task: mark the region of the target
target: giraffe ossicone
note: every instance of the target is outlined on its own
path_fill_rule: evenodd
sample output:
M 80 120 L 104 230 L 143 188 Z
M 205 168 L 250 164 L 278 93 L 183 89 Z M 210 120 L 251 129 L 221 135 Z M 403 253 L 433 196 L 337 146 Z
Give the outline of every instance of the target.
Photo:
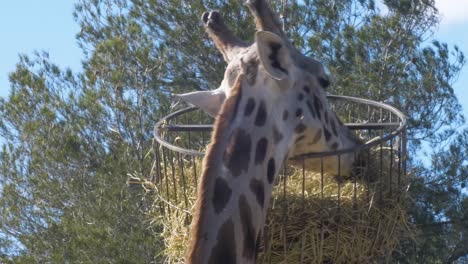
M 281 29 L 276 16 L 271 10 L 265 0 L 252 0 L 246 2 L 255 18 L 258 31 L 253 44 L 248 45 L 235 37 L 222 21 L 220 14 L 215 11 L 202 14 L 202 20 L 208 33 L 228 63 L 221 86 L 213 91 L 191 93 L 179 96 L 184 100 L 198 106 L 216 117 L 210 145 L 206 151 L 191 230 L 191 242 L 186 260 L 187 263 L 254 263 L 275 179 L 284 162 L 289 156 L 310 152 L 318 152 L 352 148 L 358 144 L 327 103 L 325 89 L 328 84 L 328 79 L 319 63 L 302 55 L 289 43 Z M 332 173 L 344 175 L 351 170 L 354 159 L 354 154 L 343 154 L 338 161 L 336 157 L 324 159 L 324 170 Z

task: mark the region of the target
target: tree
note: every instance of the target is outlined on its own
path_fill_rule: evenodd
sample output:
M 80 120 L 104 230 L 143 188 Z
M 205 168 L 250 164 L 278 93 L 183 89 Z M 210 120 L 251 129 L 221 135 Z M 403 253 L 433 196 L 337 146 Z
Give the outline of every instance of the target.
M 225 16 L 227 24 L 244 40 L 250 41 L 255 28 L 242 1 L 126 0 L 79 0 L 73 14 L 81 29 L 76 38 L 85 55 L 81 74 L 59 68 L 49 61 L 47 54 L 35 54 L 33 59 L 22 55 L 16 70 L 10 77 L 12 91 L 8 99 L 0 101 L 0 134 L 5 139 L 0 154 L 0 200 L 2 211 L 0 218 L 0 256 L 4 255 L 4 261 L 27 262 L 157 262 L 159 224 L 149 225 L 143 213 L 151 204 L 138 187 L 128 184 L 128 172 L 151 178 L 152 129 L 157 120 L 171 109 L 171 93 L 217 88 L 222 78 L 224 63 L 204 34 L 199 22 L 201 14 L 206 10 L 217 9 Z M 457 49 L 437 41 L 428 42 L 439 20 L 433 0 L 387 0 L 383 3 L 389 10 L 388 14 L 382 13 L 374 0 L 350 0 L 336 1 L 320 0 L 286 1 L 273 0 L 272 5 L 285 16 L 287 34 L 303 52 L 324 62 L 332 78 L 331 93 L 352 95 L 390 103 L 407 114 L 410 162 L 412 173 L 410 216 L 420 232 L 416 243 L 404 241 L 400 250 L 394 257 L 403 262 L 452 262 L 467 255 L 466 187 L 467 181 L 467 130 L 459 129 L 465 122 L 452 86 L 465 61 L 463 54 Z M 428 143 L 433 150 L 431 164 L 425 165 L 417 155 Z

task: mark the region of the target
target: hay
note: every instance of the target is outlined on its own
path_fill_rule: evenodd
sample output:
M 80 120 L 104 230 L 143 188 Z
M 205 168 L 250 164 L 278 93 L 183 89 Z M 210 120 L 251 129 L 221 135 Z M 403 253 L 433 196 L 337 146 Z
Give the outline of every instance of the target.
M 304 179 L 301 169 L 289 168 L 288 177 L 280 176 L 274 189 L 260 250 L 257 263 L 365 263 L 380 262 L 389 258 L 401 239 L 408 238 L 412 233 L 412 227 L 408 225 L 406 210 L 404 205 L 405 191 L 399 179 L 387 180 L 390 174 L 395 173 L 395 168 L 372 168 L 376 165 L 369 164 L 369 170 L 378 175 L 380 180 L 369 184 L 364 181 L 364 177 L 356 177 L 339 183 L 334 177 L 324 175 L 322 185 L 321 174 L 306 171 Z M 155 184 L 147 181 L 144 185 L 157 197 L 150 216 L 164 227 L 160 235 L 166 247 L 160 254 L 166 258 L 165 263 L 184 263 L 183 259 L 189 242 L 189 225 L 191 221 L 191 213 L 196 197 L 196 182 L 199 172 L 192 167 L 201 168 L 200 161 L 183 163 L 182 159 L 173 161 L 175 169 L 173 175 L 167 164 L 167 177 L 163 177 Z
M 302 173 L 299 171 L 286 178 L 286 189 L 283 183 L 275 188 L 271 208 L 268 213 L 266 232 L 271 235 L 264 239 L 263 250 L 259 256 L 259 263 L 371 263 L 388 256 L 396 247 L 401 239 L 409 234 L 410 229 L 407 225 L 407 218 L 405 209 L 402 203 L 397 201 L 397 196 L 385 198 L 378 202 L 377 192 L 372 191 L 378 184 L 368 189 L 366 184 L 352 181 L 345 182 L 340 184 L 335 181 L 333 177 L 324 177 L 322 196 L 321 174 L 305 173 L 305 179 L 304 192 L 302 186 Z

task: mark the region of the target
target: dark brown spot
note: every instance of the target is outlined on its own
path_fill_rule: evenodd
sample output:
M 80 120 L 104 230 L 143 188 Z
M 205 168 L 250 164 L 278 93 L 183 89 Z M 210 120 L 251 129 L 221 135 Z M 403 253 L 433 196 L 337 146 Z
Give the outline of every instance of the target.
M 331 137 L 331 133 L 329 132 L 327 128 L 324 127 L 323 129 L 324 131 L 325 138 L 327 142 L 329 141 Z
M 304 86 L 303 89 L 308 95 L 310 92 L 310 88 L 308 86 Z
M 271 53 L 268 58 L 269 58 L 271 62 L 271 66 L 279 70 L 287 75 L 288 73 L 288 71 L 284 68 L 283 68 L 278 59 L 278 54 L 282 46 L 280 43 L 271 42 L 270 45 Z
M 216 213 L 218 214 L 225 209 L 225 207 L 229 200 L 231 196 L 232 192 L 232 190 L 228 185 L 227 181 L 223 178 L 217 177 L 215 183 L 214 189 L 214 193 L 212 199 L 213 205 Z
M 302 123 L 300 123 L 296 126 L 295 131 L 295 133 L 299 134 L 304 132 L 306 130 L 306 126 Z
M 326 79 L 322 77 L 320 77 L 319 76 L 318 81 L 323 88 L 327 88 L 328 87 L 330 83 L 329 80 Z
M 301 101 L 304 99 L 304 94 L 303 93 L 299 93 L 298 96 L 298 100 Z
M 275 173 L 275 160 L 272 158 L 271 158 L 268 163 L 267 170 L 267 178 L 269 183 L 272 184 L 274 179 Z
M 255 246 L 256 234 L 255 229 L 253 225 L 252 218 L 252 211 L 244 195 L 241 195 L 239 199 L 239 205 L 241 225 L 243 230 L 243 241 L 244 239 L 243 257 L 250 259 L 254 259 L 255 255 Z
M 289 113 L 287 110 L 284 110 L 283 115 L 283 121 L 286 121 L 288 119 Z
M 322 131 L 320 128 L 316 133 L 312 141 L 312 142 L 309 143 L 309 145 L 312 145 L 318 143 L 319 139 L 320 140 L 322 136 Z
M 316 114 L 313 108 L 312 103 L 308 100 L 307 99 L 306 104 L 313 118 L 316 118 Z
M 261 138 L 257 143 L 256 147 L 255 160 L 255 164 L 257 165 L 262 164 L 265 158 L 268 144 L 268 140 L 265 138 Z
M 265 125 L 267 116 L 265 101 L 261 101 L 259 107 L 257 111 L 257 114 L 255 120 L 255 125 L 257 126 L 261 126 Z
M 230 138 L 228 145 L 224 154 L 223 158 L 225 165 L 233 175 L 233 176 L 238 177 L 242 172 L 246 172 L 248 168 L 250 160 L 251 144 L 251 137 L 243 129 L 237 128 L 239 129 L 234 130 Z
M 217 242 L 216 246 L 212 249 L 208 264 L 217 264 L 221 263 L 232 264 L 237 264 L 236 253 L 236 244 L 234 226 L 233 220 L 229 219 L 222 225 L 218 232 L 217 238 Z
M 282 140 L 283 139 L 283 135 L 278 129 L 276 126 L 277 125 L 273 125 L 273 139 L 275 144 L 276 144 Z
M 333 143 L 331 147 L 332 150 L 334 150 L 338 149 L 339 145 L 338 143 Z
M 337 130 L 335 122 L 336 121 L 332 119 L 331 122 L 332 131 L 335 136 L 338 136 Z
M 295 115 L 297 116 L 295 117 L 299 117 L 302 116 L 303 112 L 304 111 L 300 108 L 299 107 L 296 111 Z
M 249 98 L 246 104 L 244 113 L 246 117 L 250 116 L 252 113 L 255 107 L 255 100 L 253 98 Z
M 255 179 L 252 179 L 250 183 L 250 188 L 251 190 L 255 196 L 258 203 L 262 209 L 264 208 L 265 193 L 263 181 Z

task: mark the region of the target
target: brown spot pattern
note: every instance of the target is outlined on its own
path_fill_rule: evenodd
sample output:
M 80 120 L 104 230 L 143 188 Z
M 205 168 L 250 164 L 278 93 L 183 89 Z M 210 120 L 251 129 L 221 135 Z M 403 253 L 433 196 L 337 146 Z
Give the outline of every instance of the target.
M 233 220 L 229 219 L 223 224 L 218 232 L 217 239 L 218 243 L 216 245 L 212 250 L 211 254 L 209 258 L 208 264 L 217 264 L 221 263 L 230 264 L 237 264 L 236 253 L 236 246 L 234 226 Z
M 256 179 L 252 179 L 250 183 L 250 188 L 252 192 L 255 196 L 258 203 L 262 209 L 264 208 L 265 193 L 263 181 Z
M 298 100 L 301 101 L 304 99 L 304 94 L 303 93 L 299 93 L 298 96 Z
M 324 127 L 323 129 L 324 131 L 325 138 L 327 142 L 330 140 L 331 136 L 331 134 L 328 129 Z
M 274 179 L 275 173 L 275 160 L 272 158 L 271 158 L 268 163 L 267 168 L 267 178 L 269 183 L 272 184 Z
M 238 177 L 242 172 L 246 172 L 248 168 L 250 160 L 251 152 L 251 137 L 243 129 L 237 128 L 239 129 L 235 129 L 231 136 L 227 147 L 223 157 L 224 163 L 233 176 Z
M 258 108 L 255 120 L 255 125 L 257 126 L 261 126 L 265 125 L 267 116 L 266 106 L 264 101 L 262 100 L 260 103 L 259 108 Z
M 255 246 L 256 234 L 255 229 L 252 222 L 252 211 L 244 195 L 241 195 L 239 199 L 239 205 L 241 225 L 243 230 L 243 242 L 244 240 L 243 256 L 248 259 L 254 259 L 255 255 L 255 251 L 256 247 Z
M 274 126 L 273 124 L 273 139 L 275 144 L 276 144 L 282 140 L 284 136 L 283 135 L 278 129 L 275 124 Z
M 313 108 L 312 103 L 308 100 L 307 99 L 306 104 L 313 118 L 316 118 L 316 114 Z
M 249 98 L 246 104 L 244 114 L 246 117 L 250 116 L 254 110 L 255 106 L 255 100 L 253 98 Z
M 268 144 L 268 140 L 264 137 L 257 142 L 255 156 L 255 164 L 257 165 L 262 164 L 265 158 Z
M 232 190 L 228 185 L 227 181 L 223 178 L 217 177 L 215 182 L 214 189 L 214 193 L 212 199 L 213 206 L 216 213 L 217 214 L 221 213 L 225 208 L 227 204 L 228 203 L 232 193 Z

